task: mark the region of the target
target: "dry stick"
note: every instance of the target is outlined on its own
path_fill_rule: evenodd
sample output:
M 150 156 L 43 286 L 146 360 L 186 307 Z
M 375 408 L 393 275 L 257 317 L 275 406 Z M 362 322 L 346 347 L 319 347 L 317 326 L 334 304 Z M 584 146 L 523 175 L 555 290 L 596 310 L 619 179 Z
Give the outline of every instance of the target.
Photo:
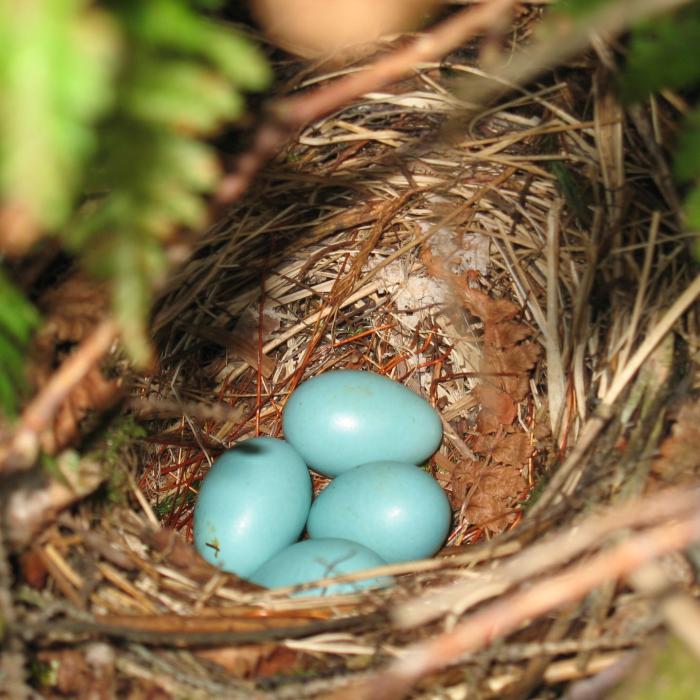
M 571 494 L 578 483 L 580 475 L 575 473 L 579 462 L 612 416 L 612 407 L 625 387 L 656 347 L 700 294 L 700 276 L 699 274 L 669 309 L 632 356 L 626 366 L 615 378 L 605 395 L 598 410 L 598 414 L 593 416 L 584 426 L 577 442 L 570 455 L 554 475 L 547 486 L 546 490 L 530 510 L 529 517 L 535 516 L 554 503 Z
M 542 541 L 517 554 L 501 565 L 489 571 L 475 581 L 457 582 L 432 590 L 421 596 L 395 606 L 391 614 L 395 624 L 402 628 L 416 627 L 431 621 L 449 612 L 458 613 L 501 592 L 506 588 L 535 577 L 564 564 L 588 550 L 600 545 L 603 540 L 612 534 L 628 528 L 651 526 L 669 514 L 681 515 L 692 510 L 700 499 L 700 490 L 671 489 L 646 498 L 615 506 L 594 514 L 562 532 L 548 536 Z
M 667 625 L 682 640 L 696 656 L 700 659 L 700 605 L 690 594 L 674 586 L 665 572 L 661 564 L 655 561 L 641 568 L 630 576 L 630 581 L 637 590 L 649 596 L 660 596 L 659 608 Z
M 490 0 L 490 2 L 464 10 L 444 21 L 427 34 L 420 36 L 408 45 L 377 61 L 365 70 L 351 74 L 330 84 L 306 93 L 279 101 L 271 107 L 271 120 L 260 128 L 256 135 L 252 148 L 236 162 L 236 171 L 222 179 L 217 192 L 217 202 L 229 203 L 239 198 L 247 189 L 256 173 L 294 131 L 304 125 L 322 117 L 368 92 L 377 90 L 407 75 L 420 63 L 438 59 L 497 22 L 517 0 Z
M 23 412 L 18 426 L 5 445 L 0 448 L 0 474 L 29 469 L 33 464 L 39 451 L 39 441 L 41 433 L 48 428 L 61 404 L 92 368 L 109 350 L 117 334 L 118 328 L 113 320 L 105 320 L 76 348 L 39 393 L 27 406 Z
M 557 436 L 559 427 L 563 420 L 566 395 L 566 384 L 564 375 L 561 345 L 559 334 L 559 286 L 560 216 L 564 201 L 557 199 L 550 210 L 547 219 L 547 284 L 546 331 L 545 337 L 547 368 L 547 385 L 549 401 L 550 424 L 553 436 Z
M 559 607 L 579 600 L 600 584 L 618 579 L 661 556 L 683 548 L 700 537 L 700 500 L 696 500 L 695 512 L 631 537 L 626 541 L 583 562 L 570 566 L 562 572 L 491 604 L 470 616 L 451 631 L 409 648 L 408 653 L 390 666 L 388 670 L 371 679 L 361 688 L 353 688 L 352 697 L 364 700 L 401 698 L 417 680 L 448 665 L 463 655 L 481 649 L 497 638 L 502 638 L 527 622 Z

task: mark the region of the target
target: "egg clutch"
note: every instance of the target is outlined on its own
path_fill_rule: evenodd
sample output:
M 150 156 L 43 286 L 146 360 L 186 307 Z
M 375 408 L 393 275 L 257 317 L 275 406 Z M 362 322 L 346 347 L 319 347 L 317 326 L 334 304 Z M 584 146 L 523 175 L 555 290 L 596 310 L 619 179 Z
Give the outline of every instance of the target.
M 419 467 L 438 449 L 442 438 L 441 418 L 428 402 L 399 383 L 373 372 L 335 369 L 303 382 L 290 396 L 283 411 L 284 440 L 264 436 L 242 441 L 219 457 L 201 483 L 194 514 L 194 544 L 201 555 L 213 565 L 265 587 L 285 587 L 356 572 L 392 563 L 429 557 L 441 548 L 449 532 L 452 514 L 446 494 L 432 476 Z M 336 594 L 389 585 L 392 577 L 376 577 L 302 591 L 302 595 Z M 309 468 L 333 480 L 313 501 Z M 298 541 L 306 528 L 308 539 Z

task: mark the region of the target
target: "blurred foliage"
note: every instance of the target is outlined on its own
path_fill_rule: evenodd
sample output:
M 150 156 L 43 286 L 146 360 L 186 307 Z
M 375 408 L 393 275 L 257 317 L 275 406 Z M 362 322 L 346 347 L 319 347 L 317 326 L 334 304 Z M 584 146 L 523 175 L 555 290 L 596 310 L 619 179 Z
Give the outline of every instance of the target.
M 132 359 L 143 364 L 151 357 L 146 322 L 154 286 L 165 272 L 164 242 L 179 227 L 196 227 L 205 221 L 205 195 L 215 187 L 219 173 L 218 157 L 206 140 L 244 112 L 243 91 L 265 89 L 271 78 L 270 70 L 260 51 L 232 27 L 214 19 L 209 12 L 222 4 L 216 0 L 104 0 L 95 3 L 86 0 L 0 0 L 0 256 L 22 256 L 43 235 L 57 236 L 68 251 L 76 255 L 91 273 L 111 283 L 113 309 Z M 0 280 L 0 403 L 6 413 L 14 409 L 22 370 L 22 353 L 37 317 L 4 276 Z
M 621 82 L 621 92 L 624 99 L 630 101 L 643 99 L 653 92 L 664 90 L 687 90 L 690 101 L 695 100 L 695 105 L 687 116 L 675 145 L 674 170 L 679 182 L 688 186 L 685 208 L 688 224 L 691 229 L 700 231 L 700 107 L 697 103 L 698 89 L 700 82 L 700 0 L 695 0 L 674 13 L 640 23 L 633 31 L 630 39 L 628 56 Z M 696 256 L 700 258 L 700 245 L 696 244 Z
M 620 83 L 622 97 L 628 101 L 640 100 L 652 93 L 668 89 L 686 91 L 688 100 L 695 102 L 682 127 L 675 146 L 674 170 L 679 182 L 689 187 L 685 203 L 687 222 L 691 229 L 700 232 L 700 105 L 698 101 L 700 82 L 700 0 L 694 0 L 676 12 L 640 23 L 631 33 L 627 59 Z M 696 245 L 696 256 L 700 257 L 700 246 Z
M 641 652 L 633 670 L 615 691 L 610 694 L 610 700 L 695 700 L 699 697 L 700 679 L 700 667 L 694 654 L 677 637 L 669 636 L 666 640 Z
M 687 187 L 688 193 L 685 202 L 685 211 L 689 228 L 700 233 L 700 106 L 697 102 L 700 85 L 700 0 L 692 0 L 675 11 L 657 16 L 639 22 L 630 33 L 626 58 L 620 81 L 620 96 L 627 102 L 642 101 L 652 94 L 666 90 L 684 90 L 694 104 L 681 130 L 674 151 L 674 170 L 680 184 Z M 553 10 L 557 17 L 579 19 L 585 17 L 606 4 L 610 0 L 558 0 Z M 700 244 L 696 244 L 696 256 L 700 259 Z
M 0 408 L 7 415 L 15 415 L 24 391 L 24 365 L 27 348 L 33 331 L 38 326 L 39 316 L 36 310 L 26 299 L 20 290 L 15 287 L 0 267 Z

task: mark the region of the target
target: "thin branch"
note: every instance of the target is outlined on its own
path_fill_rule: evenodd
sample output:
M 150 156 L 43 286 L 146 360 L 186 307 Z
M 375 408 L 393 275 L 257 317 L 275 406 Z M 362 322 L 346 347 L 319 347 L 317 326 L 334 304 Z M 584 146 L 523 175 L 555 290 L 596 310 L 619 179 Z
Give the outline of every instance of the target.
M 49 427 L 60 406 L 73 390 L 109 350 L 117 334 L 117 324 L 112 320 L 105 320 L 80 344 L 54 374 L 40 392 L 26 407 L 22 414 L 17 427 L 7 441 L 0 448 L 0 474 L 25 470 L 32 466 L 38 454 L 41 433 Z
M 659 526 L 631 536 L 624 542 L 582 562 L 569 566 L 561 572 L 493 603 L 471 615 L 453 629 L 428 641 L 414 645 L 386 670 L 350 690 L 352 697 L 361 700 L 402 698 L 416 681 L 451 664 L 466 654 L 474 652 L 518 629 L 522 625 L 564 605 L 575 602 L 603 583 L 621 578 L 659 557 L 685 547 L 700 537 L 700 500 L 695 493 L 695 509 L 683 517 L 674 518 L 675 512 L 669 512 Z M 643 509 L 644 500 L 637 505 Z
M 600 544 L 612 534 L 633 527 L 647 527 L 663 520 L 671 511 L 674 515 L 690 513 L 700 500 L 700 490 L 678 490 L 674 489 L 659 493 L 645 499 L 643 507 L 637 500 L 598 512 L 585 519 L 575 523 L 564 531 L 547 537 L 487 572 L 474 581 L 460 581 L 432 590 L 417 598 L 397 605 L 392 612 L 393 621 L 401 628 L 409 628 L 423 625 L 448 613 L 459 614 L 476 604 L 500 594 L 515 585 L 534 578 L 568 562 Z
M 366 69 L 337 80 L 329 85 L 276 102 L 270 106 L 270 120 L 261 126 L 256 135 L 251 149 L 237 160 L 234 172 L 222 179 L 215 199 L 221 204 L 231 203 L 243 194 L 258 171 L 297 129 L 328 114 L 367 93 L 379 89 L 408 75 L 418 64 L 439 59 L 472 37 L 492 26 L 515 4 L 516 0 L 491 0 L 475 7 L 470 7 L 456 14 L 439 24 L 430 32 L 420 36 L 408 45 L 377 61 Z

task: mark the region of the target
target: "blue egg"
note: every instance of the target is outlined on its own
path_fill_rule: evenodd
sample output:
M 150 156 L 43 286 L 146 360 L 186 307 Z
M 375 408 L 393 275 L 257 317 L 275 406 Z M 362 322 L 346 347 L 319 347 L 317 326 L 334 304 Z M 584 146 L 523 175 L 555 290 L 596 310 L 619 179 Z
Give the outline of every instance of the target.
M 405 561 L 429 557 L 439 550 L 446 538 L 451 524 L 451 509 L 446 494 L 437 482 L 427 473 L 414 465 L 391 461 L 382 461 L 362 465 L 340 475 L 321 492 L 312 505 L 307 525 L 310 538 L 342 538 L 357 542 L 371 549 L 389 563 Z
M 392 460 L 416 464 L 423 462 L 437 450 L 442 437 L 442 427 L 440 417 L 427 401 L 397 382 L 375 373 L 351 370 L 337 370 L 321 374 L 301 384 L 290 396 L 283 411 L 283 428 L 285 437 L 298 451 L 310 467 L 323 474 L 333 477 L 361 464 L 381 460 Z
M 304 527 L 311 503 L 311 483 L 308 469 L 296 451 L 285 441 L 268 437 L 259 437 L 241 442 L 218 458 L 202 482 L 194 512 L 194 542 L 199 553 L 209 562 L 225 571 L 247 577 L 271 557 L 298 539 Z
M 360 544 L 341 539 L 315 539 L 298 542 L 281 551 L 260 567 L 250 578 L 252 582 L 269 588 L 286 587 L 378 567 L 386 564 L 379 555 Z M 338 583 L 297 592 L 298 596 L 312 596 L 354 593 L 366 588 L 388 586 L 394 581 L 392 577 L 382 576 L 369 579 Z

